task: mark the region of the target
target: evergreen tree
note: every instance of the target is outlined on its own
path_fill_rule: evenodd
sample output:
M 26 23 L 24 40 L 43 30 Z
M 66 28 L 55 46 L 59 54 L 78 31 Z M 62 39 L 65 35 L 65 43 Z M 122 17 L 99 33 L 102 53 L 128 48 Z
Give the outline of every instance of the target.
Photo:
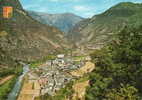
M 125 27 L 121 32 L 117 34 L 115 40 L 110 44 L 106 47 L 100 50 L 96 50 L 95 52 L 91 54 L 91 56 L 93 60 L 96 65 L 96 70 L 91 74 L 90 79 L 90 86 L 87 91 L 86 98 L 86 100 L 136 100 L 140 99 L 142 92 L 142 84 L 141 86 L 142 80 L 142 26 L 138 28 L 137 29 Z

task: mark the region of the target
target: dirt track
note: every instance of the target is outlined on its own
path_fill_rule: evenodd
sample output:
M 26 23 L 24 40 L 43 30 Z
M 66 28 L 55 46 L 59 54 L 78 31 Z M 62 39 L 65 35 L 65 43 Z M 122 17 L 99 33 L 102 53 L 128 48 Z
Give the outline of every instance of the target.
M 1 85 L 10 80 L 14 77 L 14 75 L 10 75 L 0 80 L 0 85 Z

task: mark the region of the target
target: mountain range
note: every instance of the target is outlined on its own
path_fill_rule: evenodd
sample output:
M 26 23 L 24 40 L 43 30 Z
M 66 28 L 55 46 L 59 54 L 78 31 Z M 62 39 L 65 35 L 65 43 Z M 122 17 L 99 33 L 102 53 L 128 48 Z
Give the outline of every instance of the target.
M 126 26 L 130 26 L 137 27 L 142 24 L 142 4 L 138 3 L 124 2 L 126 3 L 121 3 L 114 6 L 109 9 L 103 13 L 98 15 L 93 16 L 92 18 L 86 19 L 82 21 L 75 25 L 75 27 L 70 30 L 70 33 L 68 37 L 70 39 L 71 37 L 72 41 L 76 41 L 77 44 L 82 45 L 86 45 L 90 48 L 99 48 L 101 47 L 112 40 L 115 33 L 117 33 Z
M 114 6 L 103 13 L 98 15 L 93 16 L 92 18 L 84 19 L 75 15 L 67 13 L 61 15 L 57 14 L 53 15 L 49 14 L 30 12 L 30 13 L 24 10 L 21 5 L 19 1 L 20 0 L 0 0 L 0 55 L 0 66 L 13 66 L 12 62 L 17 61 L 31 61 L 40 59 L 46 56 L 51 53 L 54 53 L 58 51 L 63 50 L 66 48 L 69 48 L 68 41 L 72 41 L 72 43 L 76 43 L 78 46 L 84 46 L 92 49 L 97 48 L 99 48 L 103 46 L 112 40 L 114 35 L 120 31 L 120 30 L 126 26 L 131 26 L 136 27 L 142 24 L 142 4 L 137 4 L 128 2 L 124 3 L 121 3 L 115 6 Z M 3 18 L 2 8 L 5 6 L 10 6 L 14 9 L 12 18 L 7 19 Z M 52 22 L 59 23 L 58 26 L 64 27 L 63 29 L 61 28 L 56 28 L 52 26 Z M 45 19 L 42 23 L 38 19 L 42 14 Z M 44 23 L 47 18 L 47 23 L 49 20 L 50 18 L 51 24 Z M 35 16 L 38 15 L 38 17 L 34 18 L 30 16 Z M 66 32 L 69 31 L 67 35 L 63 33 Z M 67 16 L 66 18 L 62 16 Z M 65 32 L 63 32 L 59 31 L 61 30 Z M 66 35 L 67 39 L 65 37 Z M 75 17 L 70 17 L 73 16 Z M 57 22 L 55 21 L 58 20 Z M 66 21 L 68 20 L 69 22 Z
M 71 13 L 54 14 L 42 13 L 40 12 L 28 11 L 29 15 L 40 22 L 44 24 L 49 25 L 55 27 L 56 27 L 62 31 L 66 33 L 72 28 L 79 22 L 83 20 L 84 18 L 81 17 Z

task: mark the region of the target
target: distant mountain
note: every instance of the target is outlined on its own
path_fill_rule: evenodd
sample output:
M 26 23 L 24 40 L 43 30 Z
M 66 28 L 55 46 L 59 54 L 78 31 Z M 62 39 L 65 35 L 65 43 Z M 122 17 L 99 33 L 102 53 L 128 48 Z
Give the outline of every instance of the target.
M 71 30 L 70 31 L 71 35 L 70 33 L 68 37 L 70 39 L 72 39 L 72 41 L 76 41 L 77 44 L 87 44 L 88 48 L 89 47 L 95 48 L 100 47 L 112 40 L 112 36 L 126 26 L 131 26 L 136 27 L 142 24 L 142 4 L 137 4 L 129 2 L 124 2 L 126 3 L 121 3 L 111 8 L 103 13 L 99 15 L 96 15 L 89 19 L 86 19 L 80 22 Z
M 50 14 L 38 12 L 30 11 L 28 11 L 29 15 L 40 22 L 44 24 L 45 24 L 59 28 L 60 30 L 64 32 L 68 32 L 72 27 L 73 29 L 73 26 L 82 20 L 83 20 L 83 18 L 74 14 L 70 13 L 56 14 Z
M 29 16 L 27 12 L 24 11 L 19 1 L 20 0 L 0 0 L 0 66 L 6 66 L 4 67 L 11 66 L 12 66 L 11 62 L 18 61 L 31 61 L 38 60 L 42 58 L 47 56 L 49 53 L 53 53 L 61 50 L 67 47 L 65 39 L 62 32 L 60 31 L 56 28 L 46 25 L 40 23 Z M 10 19 L 3 18 L 2 8 L 6 6 L 10 6 L 13 7 L 13 14 L 12 18 L 8 18 Z

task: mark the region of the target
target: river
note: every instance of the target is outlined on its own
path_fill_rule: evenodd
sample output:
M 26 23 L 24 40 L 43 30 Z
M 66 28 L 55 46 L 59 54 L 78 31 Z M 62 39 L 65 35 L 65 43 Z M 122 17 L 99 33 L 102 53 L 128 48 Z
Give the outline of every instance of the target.
M 29 65 L 23 64 L 23 71 L 22 75 L 19 76 L 16 83 L 15 84 L 11 92 L 9 93 L 8 98 L 7 100 L 16 100 L 19 93 L 22 85 L 22 81 L 24 77 L 27 73 L 29 70 Z

